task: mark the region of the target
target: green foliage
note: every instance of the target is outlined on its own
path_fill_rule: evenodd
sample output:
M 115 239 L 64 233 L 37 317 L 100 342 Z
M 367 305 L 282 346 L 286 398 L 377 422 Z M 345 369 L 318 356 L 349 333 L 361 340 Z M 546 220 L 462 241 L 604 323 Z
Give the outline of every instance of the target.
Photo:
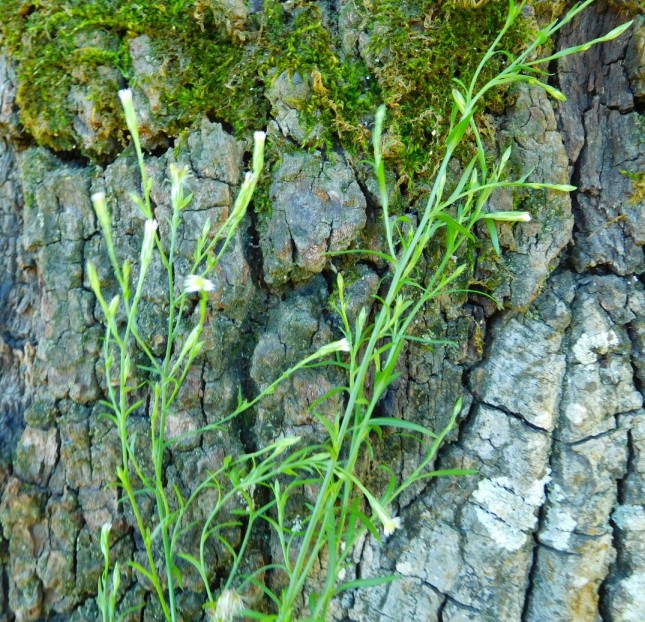
M 369 150 L 371 117 L 378 102 L 385 102 L 392 116 L 385 153 L 404 179 L 430 175 L 437 161 L 432 155 L 445 136 L 449 113 L 450 80 L 454 76 L 468 78 L 504 20 L 504 3 L 494 2 L 475 10 L 458 8 L 447 2 L 382 0 L 357 5 L 364 29 L 372 36 L 368 49 L 372 72 L 361 59 L 343 55 L 341 42 L 332 37 L 317 2 L 304 2 L 289 13 L 278 0 L 265 0 L 264 11 L 247 19 L 243 36 L 224 27 L 211 3 L 170 0 L 155 3 L 126 0 L 48 0 L 7 0 L 1 27 L 3 41 L 17 63 L 18 99 L 23 124 L 39 143 L 57 151 L 76 150 L 101 161 L 113 156 L 124 144 L 125 133 L 115 92 L 132 79 L 130 42 L 139 35 L 149 35 L 155 58 L 164 59 L 159 83 L 165 112 L 159 123 L 167 135 L 176 135 L 204 113 L 225 123 L 241 135 L 266 123 L 268 116 L 267 88 L 281 72 L 298 73 L 311 84 L 311 98 L 303 105 L 302 120 L 309 130 L 319 124 L 323 132 L 308 146 L 331 148 L 337 140 L 348 152 L 364 156 Z M 85 96 L 92 102 L 90 130 L 96 134 L 90 146 L 82 143 L 73 122 Z M 509 31 L 506 48 L 518 52 L 528 32 L 522 20 Z M 486 77 L 499 68 L 501 57 L 493 59 Z M 483 103 L 499 105 L 499 93 Z
M 371 316 L 364 307 L 355 318 L 348 314 L 344 276 L 338 273 L 335 308 L 344 338 L 325 345 L 284 372 L 252 400 L 239 397 L 237 409 L 222 419 L 190 433 L 201 434 L 226 426 L 234 418 L 246 412 L 298 370 L 328 364 L 342 371 L 344 380 L 310 407 L 327 436 L 321 444 L 300 446 L 300 438 L 284 438 L 248 454 L 222 459 L 186 497 L 177 486 L 166 486 L 165 455 L 181 438 L 166 437 L 166 422 L 191 365 L 202 353 L 202 336 L 211 284 L 207 277 L 220 260 L 243 217 L 260 176 L 265 134 L 256 133 L 252 169 L 226 222 L 214 233 L 207 222 L 196 245 L 192 275 L 178 296 L 174 281 L 174 251 L 183 212 L 192 199 L 184 193 L 185 169 L 171 168 L 172 215 L 167 249 L 157 235 L 150 202 L 151 180 L 147 177 L 130 90 L 120 93 L 140 166 L 142 193 L 132 198 L 146 218 L 136 283 L 131 283 L 131 262 L 119 263 L 112 238 L 110 216 L 102 192 L 92 197 L 120 294 L 107 302 L 94 266 L 87 264 L 88 278 L 105 316 L 104 360 L 107 418 L 117 427 L 121 443 L 121 463 L 117 469 L 117 484 L 130 507 L 146 555 L 138 562 L 128 560 L 129 565 L 147 579 L 168 622 L 180 619 L 177 596 L 182 588 L 182 563 L 194 567 L 202 581 L 210 617 L 226 621 L 240 614 L 256 620 L 290 622 L 302 615 L 314 622 L 326 620 L 330 602 L 339 591 L 378 584 L 376 579 L 342 582 L 356 542 L 363 533 L 387 537 L 404 525 L 391 511 L 397 499 L 408 487 L 435 477 L 471 474 L 461 469 L 431 470 L 439 448 L 458 421 L 463 404 L 458 400 L 444 429 L 433 431 L 415 423 L 377 414 L 378 403 L 397 377 L 397 363 L 405 346 L 432 347 L 434 341 L 413 335 L 414 320 L 440 297 L 460 289 L 459 280 L 467 267 L 459 258 L 480 224 L 488 230 L 494 249 L 499 252 L 496 224 L 527 222 L 528 212 L 487 212 L 488 199 L 496 189 L 571 191 L 571 186 L 506 179 L 510 149 L 495 164 L 488 161 L 475 114 L 492 89 L 521 81 L 540 85 L 557 99 L 564 95 L 536 80 L 536 67 L 549 59 L 535 59 L 535 50 L 589 4 L 576 5 L 563 19 L 539 32 L 528 48 L 487 79 L 486 68 L 496 57 L 501 38 L 519 18 L 522 6 L 510 3 L 502 31 L 473 69 L 470 81 L 455 79 L 441 157 L 427 200 L 416 221 L 389 213 L 390 194 L 385 173 L 385 106 L 378 109 L 373 135 L 374 168 L 382 210 L 385 251 L 352 251 L 377 254 L 389 269 Z M 168 273 L 168 314 L 166 355 L 156 357 L 137 331 L 138 308 L 148 270 L 156 259 Z M 384 430 L 418 441 L 422 457 L 411 473 L 399 478 L 372 453 L 371 437 L 381 437 Z M 100 538 L 105 568 L 98 586 L 98 601 L 105 620 L 114 618 L 120 569 L 110 574 L 109 529 L 106 525 Z M 245 555 L 259 523 L 272 530 L 278 550 L 269 566 L 245 568 Z M 215 586 L 206 553 L 209 540 L 215 540 L 230 553 L 230 573 Z M 147 405 L 150 425 L 148 449 L 132 434 L 130 416 Z M 371 461 L 367 470 L 385 469 L 391 478 L 380 494 L 369 488 L 358 459 Z M 267 607 L 247 608 L 239 592 L 251 585 L 266 596 Z M 202 526 L 191 523 L 189 510 L 207 492 L 209 515 Z M 447 175 L 467 142 L 475 152 L 450 186 Z M 196 322 L 186 338 L 181 326 L 188 321 L 188 296 L 194 293 L 199 297 Z M 330 417 L 317 416 L 315 408 L 333 396 L 343 396 L 342 406 Z M 598 40 L 557 53 L 549 58 L 573 54 L 624 32 L 626 24 Z M 318 567 L 323 569 L 305 612 L 301 598 Z M 182 550 L 183 537 L 198 529 L 197 554 Z M 284 589 L 275 592 L 262 579 L 267 572 L 284 577 Z M 287 520 L 287 508 L 298 501 L 305 515 L 297 525 Z M 135 344 L 146 359 L 146 366 L 135 370 L 130 356 Z M 242 529 L 242 542 L 230 543 L 225 534 L 230 526 Z M 145 520 L 141 508 L 145 500 L 153 505 L 156 516 Z M 429 247 L 436 260 L 424 266 Z M 311 504 L 301 503 L 313 490 L 315 498 Z
M 369 49 L 375 75 L 391 118 L 387 140 L 384 146 L 385 154 L 397 167 L 400 175 L 427 177 L 433 173 L 437 163 L 436 153 L 445 141 L 450 122 L 452 80 L 457 77 L 466 82 L 471 79 L 483 55 L 505 22 L 507 7 L 505 2 L 489 2 L 475 10 L 466 3 L 406 0 L 373 0 L 373 31 Z M 503 48 L 514 56 L 522 51 L 530 38 L 529 24 L 520 17 L 505 34 Z M 502 108 L 505 89 L 489 92 L 480 103 L 479 113 L 488 107 L 498 110 Z M 488 62 L 481 77 L 485 82 L 503 68 L 507 56 L 499 54 Z

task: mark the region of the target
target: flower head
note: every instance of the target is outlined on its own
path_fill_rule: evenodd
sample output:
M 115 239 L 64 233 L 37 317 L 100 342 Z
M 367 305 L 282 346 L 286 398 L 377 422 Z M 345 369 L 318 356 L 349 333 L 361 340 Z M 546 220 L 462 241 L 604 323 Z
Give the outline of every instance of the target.
M 199 275 L 190 275 L 184 279 L 184 293 L 211 292 L 215 290 L 215 284 L 210 280 Z
M 347 338 L 343 338 L 338 342 L 339 346 L 339 350 L 345 352 L 350 352 L 351 348 Z
M 387 510 L 383 506 L 380 502 L 378 502 L 372 495 L 368 495 L 368 499 L 372 508 L 374 515 L 376 515 L 383 525 L 383 534 L 387 537 L 393 534 L 395 530 L 402 528 L 402 522 L 400 517 L 391 517 Z
M 221 594 L 217 601 L 215 609 L 211 613 L 211 619 L 214 622 L 231 622 L 244 608 L 243 598 L 235 591 L 230 589 L 226 589 Z
M 152 256 L 155 240 L 155 234 L 159 225 L 155 219 L 146 219 L 144 226 L 144 234 L 141 251 L 141 262 L 144 267 L 148 267 L 152 258 Z
M 389 518 L 383 522 L 383 532 L 386 537 L 390 536 L 395 530 L 403 528 L 400 517 L 395 517 Z
M 132 105 L 133 98 L 132 89 L 123 89 L 118 91 L 118 95 L 120 99 L 123 106 Z

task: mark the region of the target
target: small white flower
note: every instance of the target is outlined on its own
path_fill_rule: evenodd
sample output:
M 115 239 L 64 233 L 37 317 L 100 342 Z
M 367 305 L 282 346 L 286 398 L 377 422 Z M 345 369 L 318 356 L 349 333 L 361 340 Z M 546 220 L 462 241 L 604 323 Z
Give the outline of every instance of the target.
M 254 133 L 254 141 L 256 144 L 259 143 L 264 144 L 266 137 L 266 132 L 262 131 L 257 131 L 255 132 Z
M 217 601 L 216 607 L 213 613 L 211 613 L 211 619 L 215 622 L 232 622 L 244 608 L 244 604 L 241 596 L 236 591 L 229 589 L 223 591 Z
M 348 352 L 351 350 L 350 345 L 347 339 L 348 338 L 343 338 L 338 342 L 339 346 L 339 351 Z
M 184 293 L 211 292 L 215 290 L 215 284 L 210 280 L 204 277 L 197 275 L 190 275 L 184 279 Z
M 152 256 L 155 240 L 155 234 L 158 228 L 158 224 L 156 220 L 152 219 L 146 219 L 144 226 L 144 233 L 141 252 L 141 264 L 146 267 L 149 266 Z
M 383 521 L 383 532 L 386 537 L 390 536 L 395 530 L 403 528 L 400 517 L 396 517 L 390 518 L 389 517 Z
M 124 107 L 132 104 L 133 98 L 133 94 L 131 89 L 123 89 L 118 91 L 118 95 Z
M 91 195 L 91 200 L 101 226 L 105 230 L 109 230 L 111 227 L 111 219 L 107 208 L 105 192 L 97 192 Z

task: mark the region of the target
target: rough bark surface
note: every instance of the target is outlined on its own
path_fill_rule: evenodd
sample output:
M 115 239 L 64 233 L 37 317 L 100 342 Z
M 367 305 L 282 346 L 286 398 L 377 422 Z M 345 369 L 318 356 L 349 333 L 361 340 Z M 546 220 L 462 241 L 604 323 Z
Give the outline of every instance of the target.
M 505 304 L 502 312 L 477 295 L 427 312 L 420 323 L 460 342 L 459 348 L 409 349 L 400 363 L 401 377 L 382 405 L 385 413 L 440 429 L 460 394 L 466 397 L 459 430 L 439 454 L 438 466 L 476 468 L 477 476 L 440 479 L 408 493 L 398 509 L 405 528 L 382 543 L 366 537 L 355 550 L 353 574 L 361 578 L 396 573 L 397 582 L 343 594 L 332 606 L 337 622 L 469 621 L 498 622 L 588 621 L 637 622 L 645 610 L 645 291 L 643 287 L 645 226 L 644 202 L 623 170 L 638 174 L 645 170 L 645 134 L 641 126 L 645 88 L 645 20 L 641 15 L 626 36 L 556 64 L 553 80 L 569 99 L 556 107 L 539 89 L 520 88 L 513 107 L 495 120 L 499 149 L 512 144 L 515 171 L 533 171 L 531 179 L 578 185 L 571 197 L 547 192 L 529 206 L 535 219 L 502 232 L 503 258 L 493 269 L 482 260 L 477 268 L 483 280 L 494 268 L 507 274 L 494 295 Z M 33 146 L 19 124 L 12 59 L 0 57 L 0 620 L 98 620 L 94 599 L 101 566 L 97 532 L 110 519 L 117 535 L 114 554 L 137 559 L 142 553 L 129 516 L 110 486 L 120 454 L 116 431 L 101 417 L 101 314 L 87 281 L 85 262 L 95 260 L 108 293 L 113 286 L 90 194 L 104 189 L 113 215 L 117 245 L 123 256 L 136 256 L 143 221 L 133 207 L 128 193 L 139 186 L 136 161 L 128 151 L 103 167 Z M 281 370 L 339 334 L 328 304 L 334 280 L 325 251 L 348 249 L 359 238 L 375 245 L 378 222 L 368 173 L 348 157 L 291 150 L 271 173 L 271 214 L 249 215 L 219 269 L 206 328 L 204 357 L 187 379 L 177 416 L 169 422 L 169 435 L 177 435 L 226 415 L 236 402 L 238 386 L 249 393 L 270 383 Z M 176 161 L 190 166 L 193 200 L 185 216 L 177 271 L 188 270 L 194 243 L 206 218 L 222 223 L 232 205 L 251 144 L 237 141 L 218 123 L 205 119 L 173 150 L 150 122 L 148 169 L 155 182 L 154 201 L 159 222 L 169 211 L 168 166 Z M 317 440 L 324 432 L 306 408 L 337 384 L 333 373 L 306 370 L 294 376 L 229 433 L 178 446 L 168 467 L 168 479 L 187 491 L 223 457 L 291 433 Z M 293 101 L 307 98 L 308 84 L 278 78 L 268 95 L 272 108 L 270 135 L 301 143 L 304 136 Z M 599 1 L 563 32 L 556 44 L 560 49 L 600 36 L 624 20 L 616 10 Z M 164 348 L 162 267 L 153 265 L 139 327 L 153 347 Z M 347 293 L 354 313 L 373 304 L 383 265 L 359 262 Z M 398 474 L 412 471 L 421 458 L 418 447 L 387 437 L 377 450 Z M 150 602 L 133 620 L 159 619 L 153 600 L 134 574 L 125 576 L 124 603 Z M 201 619 L 198 577 L 188 575 L 182 603 L 187 619 Z M 157 73 L 143 41 L 135 40 L 134 72 Z M 134 92 L 141 109 L 155 109 L 155 83 L 139 80 L 149 87 Z M 229 560 L 225 548 L 212 548 L 213 568 L 224 568 Z M 255 551 L 259 561 L 269 562 L 274 542 Z M 131 420 L 144 439 L 147 423 L 143 413 Z M 501 210 L 516 199 L 509 193 L 494 198 Z M 191 518 L 199 520 L 209 509 L 198 506 Z M 331 400 L 324 405 L 331 413 L 339 404 Z

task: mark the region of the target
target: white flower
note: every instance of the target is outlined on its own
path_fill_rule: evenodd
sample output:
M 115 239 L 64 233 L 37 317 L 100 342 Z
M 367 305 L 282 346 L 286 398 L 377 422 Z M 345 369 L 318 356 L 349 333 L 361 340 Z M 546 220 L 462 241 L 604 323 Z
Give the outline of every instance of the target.
M 95 212 L 97 215 L 100 224 L 103 229 L 109 231 L 111 227 L 111 219 L 107 208 L 105 192 L 97 192 L 91 195 L 91 199 Z
M 336 352 L 350 352 L 350 346 L 347 338 L 343 338 L 343 339 L 327 344 L 318 349 L 316 356 L 321 358 L 327 356 Z
M 394 518 L 387 517 L 387 519 L 383 521 L 383 532 L 386 537 L 390 536 L 395 530 L 403 528 L 400 517 L 392 517 Z
M 158 226 L 157 220 L 152 219 L 145 220 L 144 229 L 144 234 L 141 252 L 141 262 L 144 267 L 149 266 L 152 256 L 155 240 L 155 236 Z
M 216 607 L 213 613 L 211 613 L 211 619 L 215 622 L 231 622 L 244 608 L 244 604 L 241 596 L 233 590 L 229 589 L 223 591 L 217 601 Z
M 351 348 L 347 338 L 343 338 L 338 342 L 339 346 L 338 346 L 340 351 L 346 352 L 350 352 Z
M 207 292 L 211 292 L 215 290 L 215 284 L 210 280 L 204 277 L 197 275 L 189 275 L 184 281 L 184 293 Z
M 132 105 L 133 98 L 132 89 L 123 89 L 118 91 L 118 95 L 124 107 L 129 106 L 127 105 Z
M 254 142 L 264 144 L 266 137 L 266 132 L 262 131 L 257 131 L 255 132 L 254 133 Z

